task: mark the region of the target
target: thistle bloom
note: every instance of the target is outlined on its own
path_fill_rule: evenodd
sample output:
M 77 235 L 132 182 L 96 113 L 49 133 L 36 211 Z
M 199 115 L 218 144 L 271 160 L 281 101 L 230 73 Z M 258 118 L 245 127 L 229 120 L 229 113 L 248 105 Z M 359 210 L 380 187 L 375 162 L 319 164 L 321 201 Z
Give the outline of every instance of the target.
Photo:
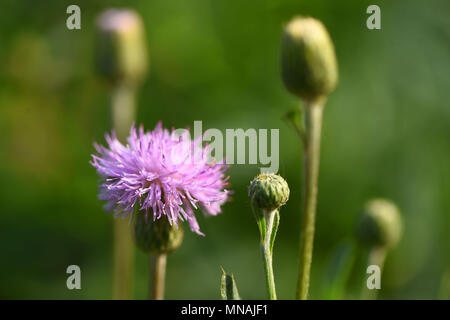
M 191 141 L 188 130 L 179 136 L 174 132 L 162 128 L 162 124 L 158 123 L 153 131 L 144 132 L 143 125 L 138 130 L 132 125 L 126 147 L 118 141 L 114 132 L 110 135 L 105 135 L 109 148 L 96 144 L 95 147 L 99 155 L 92 155 L 92 164 L 104 181 L 100 185 L 99 199 L 108 201 L 104 208 L 108 211 L 116 211 L 116 217 L 120 216 L 125 217 L 132 216 L 136 209 L 148 216 L 151 212 L 153 220 L 161 219 L 164 214 L 171 225 L 178 226 L 178 220 L 187 220 L 192 231 L 202 236 L 193 209 L 201 208 L 206 215 L 216 215 L 221 212 L 221 205 L 227 201 L 230 191 L 225 189 L 229 177 L 225 178 L 226 165 L 207 162 L 210 148 L 201 146 L 201 137 Z

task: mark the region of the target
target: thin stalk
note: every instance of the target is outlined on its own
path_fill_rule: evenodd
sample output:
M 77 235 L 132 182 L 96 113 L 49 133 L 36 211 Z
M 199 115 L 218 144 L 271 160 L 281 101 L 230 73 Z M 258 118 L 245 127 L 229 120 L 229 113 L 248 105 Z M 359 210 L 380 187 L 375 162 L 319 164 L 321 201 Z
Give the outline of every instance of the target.
M 114 299 L 118 300 L 131 299 L 132 286 L 133 280 L 134 251 L 132 235 L 128 222 L 120 219 L 115 219 L 114 222 L 114 289 L 113 293 Z
M 303 211 L 300 239 L 299 262 L 299 270 L 296 299 L 306 300 L 308 296 L 313 249 L 315 226 L 316 208 L 318 188 L 319 163 L 320 159 L 320 149 L 321 133 L 324 98 L 313 102 L 307 102 L 304 109 L 305 129 L 304 152 Z
M 118 300 L 131 299 L 132 293 L 134 257 L 133 228 L 130 227 L 128 220 L 114 219 L 114 279 L 113 298 Z M 135 90 L 130 86 L 123 84 L 119 84 L 113 90 L 111 100 L 111 114 L 113 127 L 116 133 L 118 140 L 125 144 L 128 133 L 135 116 Z
M 136 112 L 135 99 L 135 95 L 136 91 L 134 86 L 130 84 L 122 83 L 118 83 L 114 88 L 112 92 L 111 102 L 112 112 L 112 123 L 118 139 L 120 142 L 125 143 L 131 126 L 135 119 Z
M 150 255 L 150 299 L 157 300 L 163 300 L 164 298 L 165 277 L 167 256 L 166 254 L 160 254 L 158 255 Z
M 269 300 L 277 300 L 275 285 L 273 270 L 272 255 L 272 251 L 270 247 L 270 242 L 273 230 L 275 211 L 270 212 L 264 212 L 266 223 L 266 231 L 265 238 L 260 247 L 263 258 L 265 275 L 266 279 L 266 284 Z
M 373 265 L 375 265 L 379 267 L 380 271 L 380 277 L 382 276 L 384 264 L 385 262 L 387 252 L 386 248 L 382 247 L 373 247 L 370 251 L 368 258 L 368 266 Z M 380 289 L 369 289 L 366 282 L 365 284 L 362 296 L 362 299 L 367 300 L 375 300 L 377 297 L 379 290 Z

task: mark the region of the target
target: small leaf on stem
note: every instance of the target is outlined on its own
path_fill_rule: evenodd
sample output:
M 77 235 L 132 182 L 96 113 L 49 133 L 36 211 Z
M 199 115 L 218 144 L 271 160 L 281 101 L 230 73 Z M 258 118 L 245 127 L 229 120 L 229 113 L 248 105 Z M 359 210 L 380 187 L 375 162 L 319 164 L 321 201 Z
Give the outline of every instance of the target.
M 301 108 L 297 108 L 292 110 L 285 114 L 284 118 L 282 118 L 288 122 L 288 123 L 292 125 L 299 135 L 303 143 L 305 143 L 306 136 L 305 129 L 304 120 L 304 116 Z
M 221 266 L 222 272 L 220 291 L 221 299 L 224 300 L 241 300 L 241 298 L 239 295 L 236 283 L 233 274 L 227 274 L 223 268 Z
M 274 215 L 274 219 L 271 232 L 270 235 L 270 248 L 269 248 L 271 256 L 273 253 L 273 248 L 275 239 L 279 224 L 280 217 L 279 215 L 279 211 L 277 210 L 275 210 Z

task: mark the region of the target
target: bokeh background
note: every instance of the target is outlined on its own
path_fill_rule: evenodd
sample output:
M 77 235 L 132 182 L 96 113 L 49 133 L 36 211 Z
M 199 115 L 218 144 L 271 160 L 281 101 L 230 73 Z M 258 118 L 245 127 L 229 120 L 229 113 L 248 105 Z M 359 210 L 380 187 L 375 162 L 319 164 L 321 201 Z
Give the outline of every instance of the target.
M 151 61 L 150 71 L 139 93 L 138 121 L 150 129 L 160 120 L 168 127 L 192 127 L 194 120 L 203 120 L 203 128 L 280 128 L 280 172 L 290 184 L 291 199 L 281 212 L 281 223 L 275 247 L 274 267 L 279 298 L 292 299 L 295 291 L 301 198 L 302 152 L 297 134 L 281 117 L 298 105 L 297 99 L 286 92 L 280 79 L 279 53 L 281 29 L 295 14 L 311 15 L 323 21 L 334 40 L 340 71 L 340 85 L 330 97 L 325 111 L 316 240 L 313 264 L 311 298 L 327 298 L 330 265 L 337 248 L 353 242 L 355 219 L 365 201 L 373 197 L 389 197 L 401 208 L 405 222 L 405 233 L 399 246 L 388 256 L 380 297 L 388 299 L 438 298 L 446 296 L 443 275 L 450 269 L 450 107 L 449 103 L 450 69 L 450 4 L 447 0 L 423 1 L 226 0 L 82 1 L 48 1 L 1 0 L 0 9 L 0 298 L 75 299 L 110 299 L 112 290 L 112 216 L 104 212 L 97 198 L 97 174 L 89 164 L 94 141 L 104 142 L 103 134 L 110 129 L 109 87 L 96 73 L 94 64 L 95 18 L 106 7 L 127 7 L 136 9 L 144 18 Z M 259 172 L 258 166 L 232 166 L 229 171 L 234 195 L 221 216 L 199 219 L 205 239 L 187 231 L 183 246 L 168 258 L 167 299 L 215 299 L 219 297 L 220 266 L 234 273 L 242 296 L 249 299 L 266 298 L 263 270 L 258 244 L 258 233 L 247 197 L 248 182 Z M 137 252 L 134 296 L 139 299 L 147 298 L 148 262 L 144 254 Z M 377 3 L 381 8 L 382 30 L 366 29 L 366 7 Z M 66 269 L 69 264 L 78 264 L 82 271 L 82 290 L 68 290 Z M 81 30 L 66 29 L 66 9 L 71 3 L 81 6 Z M 357 298 L 356 293 L 349 292 L 346 297 Z

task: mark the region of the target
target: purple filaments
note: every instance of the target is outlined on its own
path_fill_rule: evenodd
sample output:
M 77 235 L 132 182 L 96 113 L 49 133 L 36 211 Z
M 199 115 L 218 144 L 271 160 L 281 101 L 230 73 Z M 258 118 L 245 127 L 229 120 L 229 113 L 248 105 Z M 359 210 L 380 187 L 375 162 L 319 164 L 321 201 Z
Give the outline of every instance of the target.
M 102 182 L 99 187 L 99 199 L 107 201 L 106 210 L 116 212 L 116 216 L 126 217 L 138 210 L 139 214 L 144 213 L 147 217 L 151 214 L 154 220 L 159 219 L 164 215 L 168 218 L 169 222 L 178 226 L 178 220 L 187 220 L 192 231 L 202 235 L 193 210 L 200 207 L 206 215 L 215 215 L 221 212 L 221 205 L 227 201 L 230 191 L 225 189 L 229 177 L 224 178 L 227 166 L 222 164 L 208 163 L 209 146 L 203 148 L 200 144 L 202 138 L 191 140 L 188 130 L 180 135 L 162 128 L 162 124 L 158 123 L 154 130 L 145 132 L 142 126 L 137 130 L 132 126 L 126 147 L 118 141 L 114 132 L 110 135 L 105 135 L 108 147 L 95 144 L 98 155 L 92 155 L 92 164 L 102 178 Z

